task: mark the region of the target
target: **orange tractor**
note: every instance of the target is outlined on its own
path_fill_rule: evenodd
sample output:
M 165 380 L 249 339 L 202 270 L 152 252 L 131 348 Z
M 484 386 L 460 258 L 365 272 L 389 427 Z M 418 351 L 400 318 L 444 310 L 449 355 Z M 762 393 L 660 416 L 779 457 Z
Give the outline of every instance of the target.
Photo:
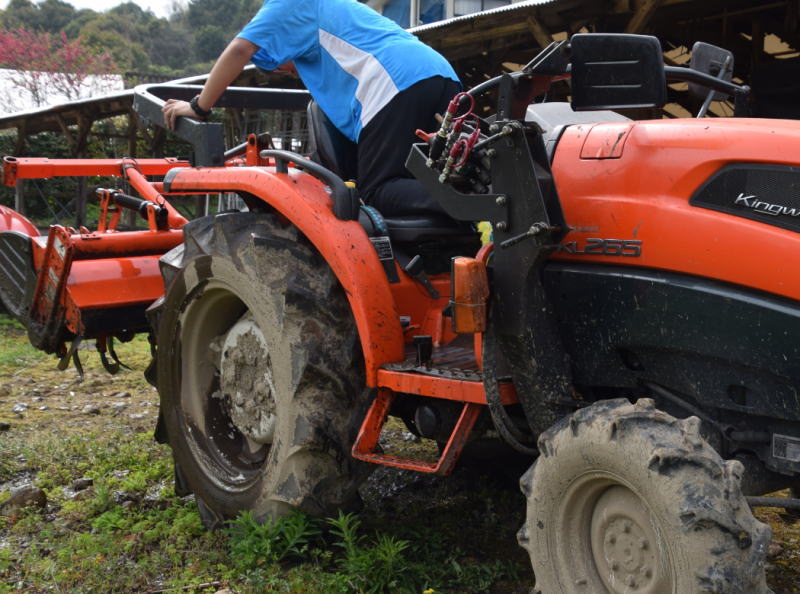
M 195 145 L 194 163 L 168 159 L 59 161 L 5 157 L 4 184 L 23 178 L 110 174 L 126 178 L 139 196 L 99 188 L 101 219 L 97 231 L 53 226 L 46 237 L 9 208 L 0 210 L 0 299 L 28 328 L 32 343 L 70 363 L 81 340 L 94 340 L 109 371 L 118 368 L 112 340 L 149 332 L 154 356 L 147 375 L 161 394 L 156 438 L 173 448 L 177 492 L 194 493 L 205 522 L 212 527 L 247 509 L 263 519 L 298 509 L 321 516 L 349 504 L 376 463 L 439 475 L 451 472 L 468 442 L 481 435 L 502 440 L 534 462 L 521 480 L 528 510 L 517 539 L 531 554 L 538 592 L 766 592 L 764 562 L 771 529 L 753 518 L 746 497 L 797 486 L 800 473 L 800 294 L 798 233 L 800 229 L 800 123 L 734 118 L 631 121 L 611 109 L 663 106 L 668 81 L 689 81 L 705 99 L 700 116 L 712 100 L 728 100 L 745 116 L 748 88 L 731 82 L 732 56 L 705 43 L 694 47 L 692 68 L 664 67 L 659 42 L 652 37 L 595 34 L 551 44 L 519 72 L 503 75 L 453 99 L 439 130 L 425 131 L 406 166 L 449 214 L 390 219 L 358 202 L 357 190 L 344 182 L 348 147 L 313 103 L 308 110 L 315 159 L 266 146 L 258 136 L 225 153 L 219 124 L 182 120 L 176 132 Z M 414 434 L 439 442 L 439 458 L 433 461 L 407 459 L 382 450 L 378 437 L 389 414 L 401 418 Z M 248 208 L 187 221 L 168 203 L 169 195 L 235 192 Z M 164 97 L 194 95 L 192 87 L 138 89 L 135 106 L 141 115 L 158 122 Z M 305 94 L 229 90 L 222 106 L 306 102 Z M 131 208 L 147 220 L 147 231 L 117 231 L 121 210 Z M 555 82 L 570 79 L 572 104 L 542 102 Z M 475 115 L 474 99 L 494 91 L 497 112 L 488 118 Z M 491 222 L 494 242 L 481 245 L 473 223 Z

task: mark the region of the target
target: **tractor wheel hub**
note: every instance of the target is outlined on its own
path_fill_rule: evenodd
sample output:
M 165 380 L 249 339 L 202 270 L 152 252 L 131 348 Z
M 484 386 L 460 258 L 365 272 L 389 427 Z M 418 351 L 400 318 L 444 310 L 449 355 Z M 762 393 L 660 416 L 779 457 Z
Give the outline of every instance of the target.
M 661 591 L 658 585 L 662 578 L 658 557 L 658 538 L 648 511 L 631 491 L 621 486 L 614 486 L 607 490 L 599 499 L 593 513 L 591 529 L 591 536 L 596 565 L 603 580 L 611 592 L 638 592 L 647 593 Z
M 230 418 L 235 427 L 250 441 L 256 444 L 271 444 L 275 430 L 276 418 L 275 390 L 273 382 L 269 349 L 264 335 L 252 317 L 248 315 L 239 320 L 228 332 L 223 343 L 220 356 L 220 396 L 227 404 Z

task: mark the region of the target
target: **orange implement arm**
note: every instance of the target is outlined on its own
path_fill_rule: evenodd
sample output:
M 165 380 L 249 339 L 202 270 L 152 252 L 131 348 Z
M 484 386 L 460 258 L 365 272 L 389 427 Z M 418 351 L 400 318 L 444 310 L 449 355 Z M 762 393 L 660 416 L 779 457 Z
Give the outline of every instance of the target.
M 123 164 L 135 164 L 138 170 L 144 175 L 164 175 L 171 169 L 175 167 L 189 167 L 189 162 L 173 158 L 153 159 L 61 159 L 35 158 L 19 158 L 7 155 L 3 160 L 3 184 L 7 186 L 16 186 L 16 179 L 37 179 L 54 177 L 77 176 L 123 176 Z

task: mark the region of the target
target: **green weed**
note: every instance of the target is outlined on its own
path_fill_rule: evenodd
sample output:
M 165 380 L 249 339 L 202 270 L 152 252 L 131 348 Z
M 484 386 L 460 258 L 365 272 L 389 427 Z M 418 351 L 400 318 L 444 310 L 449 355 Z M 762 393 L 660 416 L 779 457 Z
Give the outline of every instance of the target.
M 123 360 L 139 369 L 112 377 L 98 374 L 99 363 L 90 351 L 83 356 L 88 376 L 82 385 L 75 382 L 75 372 L 58 373 L 53 359 L 32 350 L 23 331 L 14 321 L 0 315 L 0 416 L 11 424 L 11 430 L 0 433 L 0 482 L 23 478 L 44 489 L 48 498 L 47 510 L 26 510 L 14 517 L 0 517 L 0 592 L 32 591 L 91 592 L 213 591 L 227 587 L 239 593 L 282 592 L 315 594 L 392 593 L 418 594 L 431 587 L 438 593 L 486 592 L 502 583 L 520 569 L 511 562 L 480 558 L 473 550 L 462 550 L 463 531 L 486 529 L 476 517 L 499 521 L 483 507 L 465 508 L 462 500 L 431 507 L 436 495 L 427 493 L 423 503 L 403 501 L 402 512 L 365 512 L 359 517 L 344 514 L 329 520 L 317 520 L 298 513 L 261 525 L 253 515 L 243 514 L 224 531 L 209 532 L 203 527 L 193 498 L 177 498 L 172 485 L 172 461 L 168 447 L 153 442 L 151 418 L 133 424 L 126 414 L 111 415 L 108 407 L 98 416 L 81 413 L 86 403 L 121 402 L 111 394 L 128 391 L 128 413 L 149 410 L 158 397 L 140 376 L 149 359 L 148 342 L 142 337 L 116 347 Z M 76 493 L 71 484 L 80 477 L 93 478 L 93 486 Z M 10 415 L 11 406 L 23 400 L 31 405 L 21 418 Z M 1 489 L 0 500 L 8 496 L 8 489 Z
M 308 553 L 311 541 L 321 533 L 309 517 L 299 512 L 276 520 L 268 519 L 261 524 L 251 512 L 247 511 L 242 513 L 232 521 L 226 531 L 230 538 L 230 546 L 231 558 L 237 567 L 245 571 L 251 570 L 266 564 L 276 563 L 286 559 L 303 559 Z
M 416 576 L 411 574 L 403 554 L 408 547 L 409 543 L 381 533 L 370 544 L 365 544 L 365 537 L 359 533 L 361 522 L 354 514 L 344 514 L 340 512 L 337 518 L 327 520 L 332 527 L 331 531 L 339 540 L 334 544 L 344 550 L 344 556 L 340 562 L 340 566 L 350 585 L 358 592 L 372 593 L 413 589 Z

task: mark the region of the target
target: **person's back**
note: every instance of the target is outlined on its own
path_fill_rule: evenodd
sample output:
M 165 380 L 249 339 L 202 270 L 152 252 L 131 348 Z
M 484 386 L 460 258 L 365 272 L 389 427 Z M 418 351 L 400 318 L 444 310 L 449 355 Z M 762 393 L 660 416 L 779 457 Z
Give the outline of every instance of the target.
M 299 75 L 314 98 L 338 129 L 354 142 L 358 142 L 361 129 L 399 92 L 424 79 L 436 76 L 458 80 L 452 68 L 442 56 L 412 35 L 364 4 L 351 0 L 310 0 L 299 3 L 295 0 L 267 0 L 259 12 L 237 36 L 262 47 L 252 58 L 253 63 L 269 71 L 288 61 L 293 61 Z
M 229 45 L 217 61 L 202 92 L 191 105 L 169 99 L 164 109 L 165 120 L 171 128 L 176 117 L 183 115 L 204 116 L 225 88 L 241 70 L 247 59 L 269 71 L 291 61 L 304 83 L 323 111 L 339 130 L 358 145 L 358 180 L 362 198 L 388 214 L 440 209 L 405 168 L 405 160 L 418 128 L 430 130 L 436 126 L 435 114 L 444 110 L 449 100 L 461 87 L 455 72 L 442 56 L 391 21 L 357 0 L 266 0 L 261 9 Z

